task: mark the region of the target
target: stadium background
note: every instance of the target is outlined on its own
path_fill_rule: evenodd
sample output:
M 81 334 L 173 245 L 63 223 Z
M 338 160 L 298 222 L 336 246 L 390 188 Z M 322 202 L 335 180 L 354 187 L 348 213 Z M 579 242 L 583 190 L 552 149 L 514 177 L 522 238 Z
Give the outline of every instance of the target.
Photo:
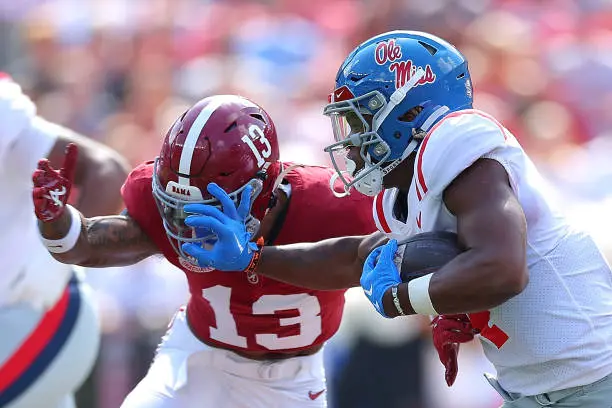
M 612 159 L 612 0 L 424 0 L 0 0 L 0 69 L 11 73 L 35 100 L 42 115 L 110 145 L 126 155 L 133 166 L 155 156 L 167 127 L 191 102 L 212 93 L 238 93 L 252 98 L 265 108 L 276 122 L 283 158 L 308 163 L 329 163 L 321 148 L 332 140 L 330 123 L 321 113 L 339 64 L 356 44 L 375 34 L 392 29 L 426 30 L 450 40 L 468 57 L 474 84 L 476 106 L 494 115 L 514 133 L 554 186 L 553 193 L 570 216 L 592 231 L 608 255 L 612 253 Z M 459 380 L 451 390 L 445 386 L 442 367 L 430 345 L 428 323 L 418 318 L 389 321 L 377 317 L 358 289 L 348 292 L 347 314 L 340 332 L 326 348 L 330 407 L 445 408 L 495 408 L 501 401 L 481 375 L 490 369 L 476 342 L 461 347 Z M 99 300 L 104 334 L 98 364 L 79 395 L 79 407 L 115 408 L 146 370 L 156 345 L 175 308 L 185 299 L 184 275 L 159 259 L 149 259 L 133 267 L 91 270 L 87 274 Z

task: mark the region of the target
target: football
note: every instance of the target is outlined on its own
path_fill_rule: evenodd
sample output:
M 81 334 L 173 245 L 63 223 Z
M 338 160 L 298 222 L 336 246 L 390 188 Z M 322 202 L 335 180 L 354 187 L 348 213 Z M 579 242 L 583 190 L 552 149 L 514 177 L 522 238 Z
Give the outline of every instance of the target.
M 406 240 L 398 242 L 398 251 L 396 255 L 396 262 L 403 282 L 408 282 L 413 279 L 432 273 L 464 251 L 459 244 L 457 234 L 451 232 L 441 231 L 428 232 L 415 235 Z

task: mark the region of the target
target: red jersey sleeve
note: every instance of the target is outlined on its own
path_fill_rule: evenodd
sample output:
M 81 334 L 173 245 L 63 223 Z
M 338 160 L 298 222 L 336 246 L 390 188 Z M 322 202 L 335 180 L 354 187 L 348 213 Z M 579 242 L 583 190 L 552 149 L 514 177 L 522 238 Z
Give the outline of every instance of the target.
M 131 218 L 135 220 L 145 233 L 148 235 L 163 253 L 170 246 L 163 228 L 163 223 L 152 193 L 152 184 L 153 162 L 149 161 L 137 166 L 128 176 L 121 189 L 121 193 L 128 213 Z

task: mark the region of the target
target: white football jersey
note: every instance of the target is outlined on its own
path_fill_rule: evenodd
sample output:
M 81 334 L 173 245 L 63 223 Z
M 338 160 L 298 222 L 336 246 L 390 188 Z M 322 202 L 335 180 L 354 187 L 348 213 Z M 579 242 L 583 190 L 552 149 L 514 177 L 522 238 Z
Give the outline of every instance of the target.
M 435 125 L 423 141 L 417 153 L 414 176 L 408 195 L 408 212 L 406 221 L 397 219 L 392 211 L 399 192 L 392 188 L 379 194 L 374 201 L 373 212 L 378 228 L 391 238 L 402 239 L 418 233 L 432 231 L 457 231 L 457 221 L 443 203 L 443 191 L 460 173 L 480 158 L 494 159 L 504 166 L 527 219 L 527 261 L 530 278 L 528 286 L 522 293 L 492 310 L 470 315 L 473 325 L 483 327 L 481 338 L 486 355 L 496 368 L 500 383 L 507 391 L 530 395 L 591 383 L 612 373 L 612 276 L 610 268 L 591 236 L 573 227 L 555 208 L 547 192 L 547 185 L 513 135 L 492 117 L 478 110 L 465 110 L 450 114 Z
M 32 174 L 40 158 L 46 157 L 54 144 L 58 133 L 58 127 L 36 116 L 36 109 L 31 100 L 23 94 L 20 87 L 10 79 L 0 79 L 0 223 L 2 230 L 0 237 L 0 256 L 2 260 L 2 273 L 0 273 L 0 306 L 21 301 L 27 301 L 38 307 L 54 304 L 62 292 L 70 276 L 70 267 L 54 260 L 40 241 L 37 228 L 32 199 Z

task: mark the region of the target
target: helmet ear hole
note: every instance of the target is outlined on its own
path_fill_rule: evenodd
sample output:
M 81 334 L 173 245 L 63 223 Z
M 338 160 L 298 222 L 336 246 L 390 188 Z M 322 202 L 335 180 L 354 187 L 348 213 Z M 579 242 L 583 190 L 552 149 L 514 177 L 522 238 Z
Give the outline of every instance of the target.
M 410 109 L 401 116 L 399 118 L 400 121 L 407 122 L 412 122 L 416 117 L 423 109 L 423 107 L 421 106 L 415 106 Z

